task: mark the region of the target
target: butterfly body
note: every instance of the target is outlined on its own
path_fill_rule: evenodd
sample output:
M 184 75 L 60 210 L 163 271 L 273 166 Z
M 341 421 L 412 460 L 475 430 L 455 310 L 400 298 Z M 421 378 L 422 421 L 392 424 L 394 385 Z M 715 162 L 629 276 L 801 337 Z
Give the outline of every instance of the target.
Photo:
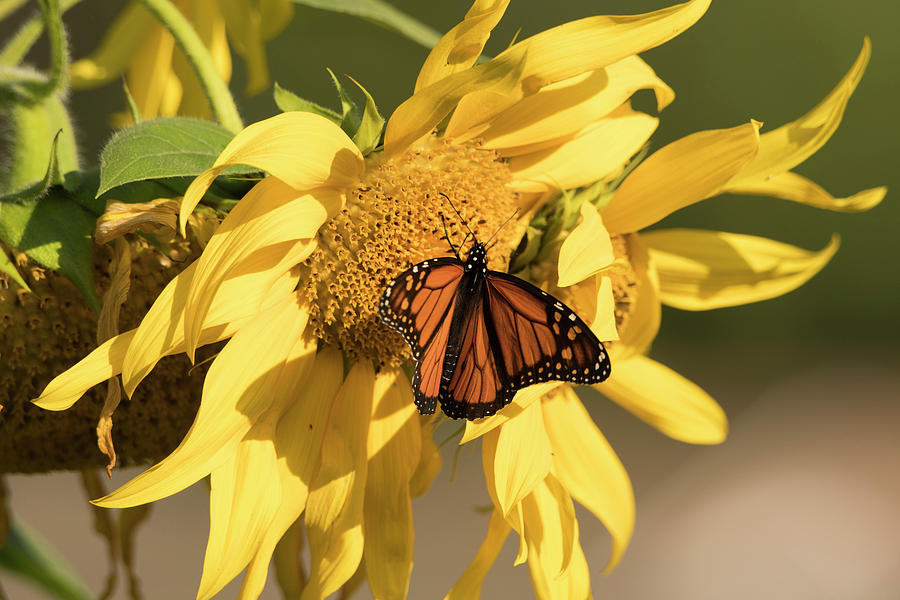
M 558 380 L 589 384 L 606 380 L 610 371 L 610 363 L 604 347 L 585 323 L 570 309 L 557 299 L 522 279 L 487 268 L 485 246 L 475 241 L 464 262 L 458 256 L 427 260 L 413 266 L 388 284 L 379 305 L 379 316 L 388 326 L 402 334 L 410 346 L 416 367 L 412 383 L 417 407 L 422 414 L 433 414 L 439 401 L 448 417 L 473 419 L 490 416 L 508 404 L 519 389 L 540 382 Z

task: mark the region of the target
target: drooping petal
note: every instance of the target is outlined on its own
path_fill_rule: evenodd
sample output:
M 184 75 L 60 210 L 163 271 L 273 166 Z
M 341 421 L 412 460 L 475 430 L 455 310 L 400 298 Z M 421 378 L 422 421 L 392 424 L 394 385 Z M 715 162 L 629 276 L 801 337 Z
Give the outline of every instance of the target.
M 229 213 L 215 232 L 197 262 L 184 308 L 184 334 L 187 352 L 192 361 L 208 312 L 220 290 L 222 283 L 240 269 L 247 260 L 266 251 L 277 251 L 280 246 L 286 263 L 293 265 L 303 261 L 315 248 L 314 238 L 318 229 L 342 205 L 342 194 L 338 190 L 323 188 L 304 194 L 296 191 L 276 178 L 269 177 L 257 184 Z M 307 240 L 307 244 L 297 252 L 299 240 Z
M 480 600 L 482 583 L 496 560 L 511 530 L 509 525 L 499 511 L 493 510 L 491 515 L 486 536 L 473 560 L 447 594 L 443 600 Z
M 723 185 L 750 162 L 756 154 L 759 143 L 759 123 L 752 121 L 734 128 L 698 132 L 680 139 L 658 150 L 638 165 L 622 183 L 602 212 L 604 223 L 611 234 L 631 233 L 655 223 L 673 212 L 718 193 Z
M 839 125 L 848 101 L 860 80 L 867 65 L 871 52 L 871 45 L 869 39 L 865 38 L 862 48 L 853 66 L 827 97 L 803 117 L 776 129 L 761 136 L 758 155 L 723 189 L 727 191 L 731 185 L 739 186 L 764 180 L 771 176 L 790 170 L 816 152 L 831 136 Z
M 634 495 L 628 474 L 610 445 L 597 427 L 570 386 L 563 386 L 554 393 L 548 395 L 542 403 L 544 421 L 553 451 L 554 472 L 562 484 L 575 500 L 590 510 L 604 525 L 612 536 L 612 551 L 605 572 L 613 570 L 627 547 L 633 531 L 635 515 Z
M 122 10 L 107 30 L 97 49 L 88 57 L 73 62 L 70 67 L 70 80 L 73 89 L 83 89 L 108 83 L 118 77 L 124 72 L 150 32 L 159 27 L 145 7 L 138 2 L 132 2 Z
M 543 571 L 551 578 L 556 578 L 566 573 L 570 565 L 575 549 L 579 545 L 578 536 L 578 528 L 571 497 L 555 475 L 550 473 L 541 483 L 534 488 L 531 494 L 523 499 L 521 507 L 524 529 L 521 533 L 528 546 L 528 563 L 539 563 Z
M 558 266 L 558 287 L 566 287 L 582 281 L 608 267 L 614 262 L 614 255 L 611 239 L 595 206 L 588 201 L 581 204 L 581 221 L 564 240 L 560 248 Z
M 646 88 L 654 89 L 657 95 L 658 110 L 662 110 L 675 97 L 672 91 L 638 56 L 630 56 L 604 68 L 586 73 L 546 86 L 536 93 L 513 103 L 515 97 L 509 97 L 509 102 L 486 108 L 477 95 L 465 96 L 454 112 L 444 136 L 464 141 L 476 137 L 480 138 L 482 147 L 497 150 L 504 156 L 522 155 L 528 147 L 569 137 L 609 114 L 624 103 L 638 90 Z
M 558 146 L 512 158 L 508 164 L 514 179 L 509 188 L 519 192 L 538 192 L 550 190 L 569 189 L 590 184 L 610 176 L 619 171 L 630 157 L 634 155 L 649 138 L 658 124 L 658 119 L 642 113 L 623 109 L 615 115 L 587 127 L 574 137 Z
M 502 17 L 510 0 L 475 0 L 461 23 L 455 26 L 446 33 L 431 50 L 419 73 L 415 87 L 416 92 L 450 75 L 467 69 L 475 63 L 492 31 Z
M 335 400 L 328 429 L 323 440 L 319 471 L 314 477 L 309 494 L 305 521 L 310 551 L 310 573 L 308 583 L 303 592 L 302 600 L 323 599 L 339 588 L 356 572 L 363 554 L 363 505 L 367 476 L 367 440 L 372 411 L 375 378 L 374 369 L 369 361 L 360 361 L 352 367 Z
M 575 598 L 591 598 L 590 574 L 587 562 L 580 543 L 576 543 L 568 569 L 561 575 L 557 576 L 544 570 L 540 555 L 536 553 L 537 559 L 529 561 L 529 571 L 536 597 L 540 600 L 565 600 Z
M 259 552 L 267 539 L 270 544 L 272 527 L 285 504 L 305 500 L 306 482 L 283 479 L 278 449 L 275 442 L 276 428 L 285 412 L 296 402 L 298 396 L 307 386 L 314 362 L 317 339 L 300 335 L 287 353 L 270 407 L 257 418 L 252 427 L 239 443 L 234 454 L 236 458 L 222 468 L 234 470 L 224 477 L 226 482 L 234 482 L 234 487 L 230 489 L 226 486 L 216 494 L 216 481 L 222 469 L 213 469 L 211 476 L 212 487 L 211 502 L 211 529 L 223 529 L 225 534 L 211 535 L 207 548 L 198 598 L 210 598 L 242 571 Z M 301 496 L 297 498 L 290 497 L 282 486 L 283 481 L 290 484 Z M 309 429 L 303 428 L 294 435 L 309 436 Z M 271 555 L 271 547 L 268 551 L 267 562 Z M 304 503 L 293 508 L 301 509 Z M 217 503 L 226 506 L 217 508 Z
M 627 321 L 621 333 L 620 343 L 614 345 L 610 350 L 613 362 L 626 359 L 637 354 L 645 354 L 649 349 L 659 330 L 661 319 L 661 305 L 659 297 L 659 279 L 655 264 L 641 241 L 640 235 L 626 235 L 627 252 L 637 283 L 637 296 L 631 306 Z
M 372 418 L 369 428 L 368 445 L 369 462 L 366 481 L 363 530 L 366 578 L 374 598 L 403 600 L 407 595 L 413 560 L 413 523 L 410 492 L 410 481 L 418 462 L 421 443 L 420 425 L 411 388 L 405 374 L 399 369 L 384 369 L 376 376 Z
M 294 14 L 293 3 L 286 0 L 273 0 L 261 2 L 246 2 L 239 0 L 221 0 L 217 3 L 221 6 L 231 40 L 236 52 L 242 56 L 247 64 L 246 69 L 248 76 L 246 91 L 251 95 L 261 92 L 267 87 L 269 79 L 265 48 L 265 42 L 273 38 L 289 24 Z
M 90 388 L 117 375 L 121 370 L 127 349 L 134 337 L 136 329 L 118 335 L 108 340 L 75 365 L 56 377 L 47 385 L 38 398 L 33 401 L 36 405 L 46 410 L 59 411 L 68 409 Z
M 728 184 L 727 189 L 729 193 L 769 196 L 792 201 L 823 209 L 841 212 L 860 212 L 868 210 L 879 204 L 888 191 L 884 186 L 864 190 L 845 198 L 836 198 L 814 182 L 796 173 L 788 171 L 767 178 Z
M 663 303 L 685 310 L 706 310 L 755 302 L 780 296 L 799 287 L 824 268 L 838 249 L 839 237 L 834 235 L 827 246 L 818 252 L 810 251 L 760 237 L 722 232 L 685 229 L 663 229 L 640 235 L 659 273 L 660 297 Z
M 308 309 L 299 305 L 296 297 L 288 297 L 259 315 L 238 331 L 213 361 L 205 380 L 200 407 L 193 424 L 179 446 L 166 458 L 104 498 L 94 501 L 99 506 L 118 508 L 151 502 L 178 492 L 199 480 L 234 455 L 237 445 L 254 424 L 271 406 L 278 394 L 286 368 L 286 361 L 305 328 L 308 318 Z
M 308 112 L 286 112 L 250 125 L 236 135 L 219 156 L 212 167 L 199 175 L 191 184 L 186 192 L 181 206 L 180 221 L 183 235 L 187 219 L 215 178 L 230 165 L 249 165 L 267 172 L 298 191 L 307 191 L 320 186 L 347 187 L 355 185 L 364 169 L 363 157 L 350 138 L 336 125 L 324 117 Z
M 146 119 L 158 116 L 170 116 L 175 114 L 182 96 L 182 90 L 180 82 L 172 71 L 172 61 L 175 50 L 175 41 L 171 34 L 160 25 L 150 31 L 137 53 L 132 58 L 128 66 L 126 79 L 129 86 L 129 91 L 142 117 Z
M 270 561 L 276 546 L 284 534 L 298 519 L 305 508 L 310 484 L 320 457 L 323 440 L 329 421 L 332 406 L 343 379 L 343 359 L 341 353 L 335 348 L 326 347 L 316 355 L 312 373 L 316 373 L 297 393 L 291 406 L 277 423 L 275 434 L 275 447 L 278 459 L 278 476 L 280 480 L 282 494 L 281 501 L 247 569 L 239 598 L 256 599 L 264 587 Z
M 727 419 L 723 410 L 711 397 L 698 386 L 662 364 L 643 356 L 636 356 L 625 360 L 621 360 L 616 363 L 609 379 L 604 383 L 593 386 L 603 394 L 663 433 L 675 439 L 691 444 L 718 444 L 725 440 L 728 429 Z
M 434 479 L 440 471 L 442 466 L 442 459 L 440 450 L 433 438 L 434 426 L 430 416 L 419 416 L 421 437 L 419 461 L 410 481 L 410 495 L 414 498 L 421 496 L 429 489 Z
M 544 427 L 540 402 L 534 402 L 514 419 L 512 419 L 497 429 L 497 443 L 494 449 L 493 462 L 494 486 L 497 496 L 498 507 L 504 516 L 539 484 L 544 480 L 552 466 L 552 457 L 553 449 Z
M 464 433 L 459 443 L 461 445 L 473 440 L 493 430 L 501 425 L 522 414 L 530 405 L 539 400 L 545 394 L 563 383 L 556 381 L 551 381 L 526 387 L 518 391 L 509 405 L 494 415 L 475 421 L 466 421 Z

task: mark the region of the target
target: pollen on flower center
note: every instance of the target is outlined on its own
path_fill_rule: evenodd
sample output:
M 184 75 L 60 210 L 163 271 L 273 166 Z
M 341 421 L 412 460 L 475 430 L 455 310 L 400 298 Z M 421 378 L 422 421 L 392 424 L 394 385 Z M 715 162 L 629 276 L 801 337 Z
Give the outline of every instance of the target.
M 450 197 L 457 210 L 480 241 L 487 241 L 514 212 L 517 206 L 515 194 L 506 188 L 510 175 L 507 165 L 493 152 L 481 150 L 473 145 L 456 145 L 431 137 L 426 145 L 386 161 L 370 163 L 363 181 L 349 194 L 346 207 L 319 230 L 317 250 L 302 264 L 301 289 L 311 307 L 310 319 L 316 335 L 327 343 L 338 344 L 353 358 L 368 357 L 382 364 L 398 364 L 409 357 L 408 347 L 400 336 L 383 325 L 377 315 L 377 306 L 387 284 L 400 273 L 414 264 L 435 257 L 453 255 L 444 235 L 444 221 L 450 238 L 464 259 L 472 238 L 460 249 L 467 230 L 442 193 Z M 488 253 L 489 269 L 506 271 L 509 256 L 521 237 L 522 228 L 512 221 L 497 234 L 495 247 Z

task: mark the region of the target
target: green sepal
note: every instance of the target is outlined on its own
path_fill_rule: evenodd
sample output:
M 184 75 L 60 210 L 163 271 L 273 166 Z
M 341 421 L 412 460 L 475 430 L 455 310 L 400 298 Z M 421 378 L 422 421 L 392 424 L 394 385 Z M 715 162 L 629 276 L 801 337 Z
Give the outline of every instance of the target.
M 38 198 L 44 194 L 53 182 L 60 182 L 61 178 L 59 174 L 57 158 L 57 150 L 59 137 L 61 132 L 58 131 L 51 144 L 49 159 L 42 178 L 30 184 L 18 189 L 13 190 L 0 196 L 0 211 L 2 211 L 2 204 L 10 202 L 24 202 Z
M 318 9 L 350 15 L 366 20 L 403 36 L 429 49 L 433 47 L 441 37 L 440 33 L 387 3 L 381 0 L 293 0 L 298 4 Z
M 307 112 L 311 112 L 327 118 L 340 127 L 342 119 L 341 115 L 335 111 L 308 100 L 302 98 L 282 87 L 276 82 L 274 86 L 273 94 L 277 107 L 284 112 L 294 111 Z
M 0 566 L 7 571 L 32 582 L 47 592 L 51 597 L 63 600 L 91 600 L 95 596 L 72 568 L 44 541 L 22 523 L 14 520 L 11 524 L 5 543 L 0 549 Z
M 348 75 L 347 76 L 362 92 L 366 99 L 366 104 L 358 127 L 352 138 L 355 144 L 364 156 L 368 155 L 380 144 L 382 132 L 385 124 L 385 120 L 379 113 L 375 101 L 369 93 L 361 84 Z
M 233 137 L 230 131 L 212 122 L 182 117 L 173 117 L 144 121 L 116 133 L 101 152 L 101 175 L 98 196 L 116 187 L 138 181 L 176 177 L 194 177 L 213 165 L 216 159 Z M 251 175 L 259 172 L 255 168 L 236 165 L 225 170 L 224 175 Z
M 92 244 L 91 235 L 95 227 L 96 216 L 81 206 L 74 196 L 91 192 L 80 189 L 73 194 L 61 186 L 51 186 L 42 197 L 18 202 L 3 202 L 0 212 L 0 238 L 7 246 L 17 249 L 39 264 L 59 273 L 71 281 L 84 297 L 90 307 L 99 314 L 100 304 L 94 286 Z
M 326 68 L 336 87 L 340 98 L 342 112 L 340 126 L 345 133 L 349 136 L 353 136 L 360 126 L 361 118 L 357 106 L 347 94 L 336 75 L 330 68 Z

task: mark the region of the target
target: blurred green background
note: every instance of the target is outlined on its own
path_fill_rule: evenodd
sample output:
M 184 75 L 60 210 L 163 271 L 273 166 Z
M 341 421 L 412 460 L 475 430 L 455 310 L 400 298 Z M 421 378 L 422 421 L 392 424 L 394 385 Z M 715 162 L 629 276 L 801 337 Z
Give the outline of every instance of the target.
M 662 329 L 651 354 L 705 388 L 725 407 L 733 426 L 729 441 L 719 449 L 688 446 L 668 439 L 592 392 L 584 393 L 589 408 L 632 475 L 638 504 L 638 526 L 622 566 L 606 579 L 599 572 L 608 548 L 603 528 L 585 513 L 578 513 L 599 598 L 891 598 L 900 587 L 900 505 L 898 421 L 900 334 L 900 228 L 897 97 L 900 90 L 900 3 L 890 0 L 851 3 L 835 0 L 717 0 L 696 26 L 643 57 L 678 94 L 662 115 L 653 148 L 699 130 L 734 126 L 752 118 L 765 122 L 764 132 L 803 115 L 823 98 L 851 66 L 866 35 L 873 41 L 872 59 L 836 133 L 819 152 L 795 169 L 839 197 L 884 184 L 890 189 L 882 204 L 865 214 L 832 213 L 769 198 L 721 196 L 672 214 L 660 226 L 694 227 L 760 235 L 809 249 L 822 249 L 833 232 L 841 234 L 842 248 L 824 271 L 794 293 L 767 302 L 697 314 L 664 308 Z M 302 96 L 333 107 L 336 97 L 325 67 L 353 76 L 370 90 L 386 116 L 409 95 L 427 49 L 367 22 L 299 6 L 290 28 L 267 45 L 273 79 Z M 416 505 L 417 552 L 411 597 L 429 598 L 447 589 L 475 553 L 487 520 L 472 514 L 473 527 L 459 527 L 460 510 L 486 501 L 477 453 L 465 450 L 455 486 L 445 468 L 434 490 Z M 195 489 L 163 503 L 141 550 L 146 589 L 160 591 L 164 579 L 186 577 L 178 591 L 196 584 L 206 531 L 205 492 Z M 591 14 L 635 14 L 674 4 L 664 0 L 514 1 L 485 51 L 495 55 L 521 27 L 521 37 Z M 124 105 L 118 84 L 103 89 L 73 93 L 71 102 L 86 160 L 94 157 L 110 134 L 107 116 Z M 73 58 L 87 55 L 122 3 L 86 0 L 67 15 Z M 487 583 L 485 598 L 529 595 L 525 567 L 511 568 L 516 542 L 510 541 Z M 392 4 L 441 32 L 457 23 L 469 3 L 395 0 Z M 14 503 L 34 524 L 42 518 L 37 499 L 63 492 L 38 478 L 22 478 L 12 481 Z M 271 94 L 244 97 L 245 67 L 236 59 L 232 87 L 246 123 L 277 113 Z M 150 536 L 181 535 L 193 527 L 198 537 L 169 555 Z M 131 473 L 118 473 L 115 482 L 122 483 Z

